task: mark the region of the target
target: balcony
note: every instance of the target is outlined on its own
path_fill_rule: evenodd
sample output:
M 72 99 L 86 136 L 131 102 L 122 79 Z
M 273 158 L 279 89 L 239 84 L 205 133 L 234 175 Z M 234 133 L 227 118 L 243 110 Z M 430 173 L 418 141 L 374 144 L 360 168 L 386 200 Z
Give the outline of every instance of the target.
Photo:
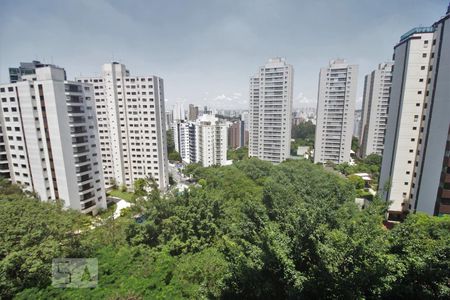
M 75 164 L 83 164 L 87 163 L 91 161 L 90 158 L 89 158 L 86 156 L 79 156 L 81 157 L 76 157 L 75 160 Z
M 70 125 L 76 125 L 81 123 L 85 123 L 86 122 L 86 118 L 83 116 L 72 116 L 74 117 L 69 117 L 69 122 L 73 124 Z
M 91 176 L 88 175 L 90 174 L 85 174 L 87 175 L 83 175 L 79 177 L 77 181 L 78 183 L 82 183 L 93 179 L 93 177 Z
M 66 101 L 69 103 L 83 103 L 83 98 L 80 96 L 73 95 L 70 95 L 66 96 Z
M 79 106 L 69 106 L 68 109 L 68 113 L 71 114 L 84 114 L 85 112 L 83 108 Z
M 91 183 L 88 183 L 84 184 L 80 186 L 79 187 L 78 189 L 80 193 L 82 193 L 94 188 L 94 185 Z
M 80 134 L 87 133 L 87 130 L 85 126 L 75 126 L 77 127 L 72 127 L 71 130 L 71 134 Z
M 77 155 L 89 152 L 89 148 L 85 146 L 79 146 L 75 148 L 74 149 L 74 155 Z
M 82 165 L 84 166 L 77 167 L 76 170 L 77 173 L 82 173 L 87 172 L 92 170 L 92 169 L 91 165 Z

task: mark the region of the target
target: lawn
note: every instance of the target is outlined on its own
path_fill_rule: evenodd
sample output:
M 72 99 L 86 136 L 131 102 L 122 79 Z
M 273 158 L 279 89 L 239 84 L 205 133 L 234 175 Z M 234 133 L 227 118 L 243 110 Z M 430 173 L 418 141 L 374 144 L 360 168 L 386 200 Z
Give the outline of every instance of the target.
M 123 192 L 119 190 L 110 190 L 112 191 L 108 191 L 108 193 L 110 196 L 117 197 L 123 199 L 127 201 L 131 201 L 133 199 L 134 195 L 133 193 L 129 192 Z

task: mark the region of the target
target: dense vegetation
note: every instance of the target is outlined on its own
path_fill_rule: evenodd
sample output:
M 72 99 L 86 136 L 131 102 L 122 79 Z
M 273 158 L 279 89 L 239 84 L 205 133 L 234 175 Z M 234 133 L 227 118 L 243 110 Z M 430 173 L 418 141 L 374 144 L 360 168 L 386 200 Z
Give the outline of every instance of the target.
M 314 146 L 315 134 L 315 128 L 316 126 L 310 121 L 305 121 L 307 122 L 303 122 L 298 125 L 292 127 L 292 130 L 291 135 L 293 140 L 295 141 L 291 143 L 291 155 L 297 155 L 297 150 L 299 146 L 308 146 L 311 148 L 315 147 Z
M 166 133 L 167 137 L 167 143 L 168 159 L 171 161 L 181 161 L 181 156 L 175 149 L 175 145 L 173 129 L 169 129 Z
M 450 271 L 450 217 L 431 217 L 420 214 L 410 215 L 405 222 L 388 231 L 383 225 L 385 205 L 376 201 L 367 209 L 360 212 L 354 204 L 355 190 L 352 182 L 307 161 L 288 161 L 277 166 L 255 159 L 245 159 L 231 166 L 203 168 L 198 165 L 190 166 L 187 171 L 199 181 L 186 192 L 162 195 L 158 191 L 144 192 L 153 183 L 140 183 L 140 194 L 131 210 L 119 219 L 103 218 L 102 225 L 90 230 L 86 228 L 85 218 L 73 212 L 61 211 L 57 205 L 36 202 L 13 187 L 5 185 L 1 190 L 0 213 L 0 297 L 7 299 L 15 295 L 20 299 L 175 299 L 179 298 L 264 299 L 302 298 L 309 299 L 360 298 L 411 299 L 447 299 L 450 295 L 449 279 Z M 99 261 L 99 285 L 92 289 L 58 289 L 48 286 L 51 257 L 97 257 Z M 132 216 L 138 216 L 143 222 L 136 222 Z
M 233 149 L 229 149 L 227 152 L 227 159 L 235 161 L 247 159 L 249 157 L 248 154 L 248 147 L 239 147 L 241 148 Z

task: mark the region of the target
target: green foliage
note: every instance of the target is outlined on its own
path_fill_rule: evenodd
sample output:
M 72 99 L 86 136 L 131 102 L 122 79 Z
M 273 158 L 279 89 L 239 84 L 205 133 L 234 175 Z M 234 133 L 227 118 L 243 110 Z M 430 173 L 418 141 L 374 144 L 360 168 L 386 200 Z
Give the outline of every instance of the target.
M 354 185 L 356 189 L 363 189 L 365 186 L 365 182 L 360 176 L 354 175 L 349 175 L 348 178 L 350 182 Z
M 139 196 L 143 196 L 145 195 L 148 188 L 150 188 L 150 179 L 140 178 L 134 181 L 134 194 L 139 197 Z
M 353 136 L 352 138 L 351 149 L 356 153 L 358 153 L 360 147 L 359 143 L 359 139 L 357 137 Z
M 315 128 L 316 126 L 310 121 L 306 121 L 308 122 L 303 122 L 296 126 L 293 126 L 291 135 L 292 137 L 295 141 L 291 143 L 291 151 L 290 149 L 291 155 L 297 156 L 297 150 L 299 146 L 308 146 L 311 148 L 315 147 L 314 146 L 315 136 Z
M 314 142 L 315 132 L 315 128 L 316 126 L 310 121 L 305 121 L 307 122 L 303 122 L 296 126 L 293 126 L 291 136 L 295 139 L 301 139 L 306 141 L 310 141 Z
M 170 129 L 166 131 L 167 143 L 167 149 L 168 153 L 174 152 L 175 150 L 175 146 L 173 133 L 173 129 Z
M 111 196 L 123 199 L 127 201 L 129 201 L 133 200 L 134 196 L 134 194 L 129 192 L 124 192 L 121 190 L 111 190 L 107 193 Z
M 167 147 L 168 159 L 171 161 L 180 161 L 182 160 L 181 156 L 175 149 L 175 143 L 173 133 L 173 129 L 170 129 L 166 131 L 167 141 Z
M 377 183 L 380 172 L 382 159 L 381 155 L 373 154 L 369 154 L 365 159 L 361 160 L 356 160 L 356 165 L 351 165 L 347 163 L 344 163 L 336 165 L 332 165 L 331 167 L 338 171 L 347 176 L 357 173 L 368 173 L 372 178 L 372 183 Z
M 236 161 L 247 159 L 248 159 L 248 147 L 243 147 L 232 150 L 234 149 L 229 149 L 227 152 L 227 158 L 231 160 Z
M 202 184 L 191 186 L 186 192 L 161 195 L 156 189 L 144 189 L 127 216 L 114 220 L 105 214 L 97 227 L 74 237 L 68 229 L 59 232 L 47 232 L 34 241 L 35 232 L 29 237 L 28 228 L 16 233 L 15 228 L 23 222 L 16 213 L 8 219 L 9 209 L 1 210 L 1 254 L 13 255 L 25 241 L 31 242 L 21 255 L 29 255 L 33 248 L 52 249 L 44 240 L 53 239 L 67 243 L 67 235 L 79 240 L 63 250 L 97 257 L 99 261 L 99 285 L 92 289 L 54 289 L 48 285 L 48 274 L 34 274 L 42 269 L 34 269 L 32 263 L 21 266 L 21 272 L 1 273 L 1 290 L 6 290 L 5 297 L 21 292 L 15 296 L 20 299 L 220 299 L 414 299 L 447 299 L 450 295 L 449 279 L 450 267 L 450 217 L 431 217 L 419 214 L 409 215 L 405 221 L 389 231 L 382 225 L 388 204 L 375 200 L 361 212 L 354 203 L 355 185 L 352 181 L 307 161 L 289 161 L 276 165 L 251 158 L 237 162 L 230 166 L 204 168 L 198 165 L 190 165 L 184 170 Z M 28 200 L 34 207 L 23 206 L 26 217 L 42 226 L 34 226 L 36 231 L 64 227 L 71 212 L 58 212 L 63 220 L 44 223 L 57 218 L 41 208 L 38 202 Z M 1 267 L 15 268 L 18 257 L 14 255 L 14 260 L 2 258 Z M 17 236 L 25 236 L 21 243 L 14 242 Z M 61 251 L 55 255 L 78 255 Z M 42 204 L 47 207 L 58 207 L 53 204 Z M 19 199 L 25 195 L 13 193 Z M 140 216 L 137 223 L 132 216 Z
M 127 192 L 128 188 L 127 188 L 126 184 L 121 184 L 120 189 L 120 191 L 124 193 Z
M 176 151 L 171 151 L 173 152 L 169 152 L 168 157 L 169 160 L 172 161 L 179 161 L 179 163 L 182 159 L 180 154 Z
M 34 287 L 43 288 L 51 283 L 51 263 L 53 258 L 66 257 L 85 257 L 89 252 L 89 248 L 83 245 L 82 241 L 84 236 L 79 230 L 86 228 L 86 217 L 74 211 L 63 211 L 61 207 L 53 203 L 40 202 L 25 195 L 15 186 L 2 182 L 1 187 L 2 193 L 0 203 L 0 298 L 7 299 L 22 289 Z

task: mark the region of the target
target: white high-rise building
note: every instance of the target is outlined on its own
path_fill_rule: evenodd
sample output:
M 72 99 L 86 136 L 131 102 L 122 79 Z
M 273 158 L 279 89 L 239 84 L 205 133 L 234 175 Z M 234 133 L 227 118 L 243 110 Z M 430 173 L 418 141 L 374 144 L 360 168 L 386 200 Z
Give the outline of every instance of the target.
M 420 27 L 411 30 L 401 37 L 400 41 L 394 48 L 394 54 L 395 66 L 393 71 L 389 107 L 388 121 L 386 130 L 382 164 L 379 185 L 379 190 L 382 198 L 392 202 L 389 208 L 389 215 L 392 220 L 402 217 L 404 211 L 409 209 L 409 202 L 415 163 L 421 130 L 422 114 L 424 107 L 425 96 L 427 92 L 427 80 L 430 69 L 430 61 L 433 39 L 433 27 Z
M 133 187 L 133 183 L 138 179 L 152 177 L 161 189 L 165 189 L 168 185 L 168 160 L 167 147 L 163 80 L 156 76 L 131 76 L 125 65 L 114 62 L 102 65 L 102 76 L 76 79 L 80 82 L 92 83 L 94 87 L 101 152 L 105 177 L 107 185 L 115 184 L 120 185 L 124 184 L 129 187 Z
M 197 128 L 195 122 L 185 120 L 181 120 L 174 123 L 174 129 L 173 127 L 175 149 L 180 155 L 183 161 L 184 162 L 189 164 L 198 162 L 197 157 L 197 140 L 196 136 Z
M 215 165 L 224 165 L 228 164 L 227 160 L 228 138 L 228 127 L 226 123 L 220 121 L 213 115 L 203 114 L 196 122 L 197 157 L 198 161 L 201 162 L 204 167 Z
M 174 126 L 174 135 L 175 149 L 179 152 L 182 159 L 185 163 L 194 163 L 201 162 L 204 167 L 215 165 L 226 165 L 230 163 L 227 159 L 228 139 L 228 127 L 226 123 L 219 120 L 218 118 L 211 114 L 203 114 L 194 122 L 185 120 L 176 122 Z
M 360 151 L 362 157 L 365 157 L 370 154 L 374 153 L 380 155 L 383 153 L 384 141 L 386 127 L 388 114 L 389 96 L 392 80 L 393 63 L 389 62 L 385 63 L 379 64 L 378 68 L 365 76 L 362 117 L 360 129 L 360 142 L 361 146 Z
M 350 162 L 350 154 L 354 121 L 356 94 L 358 74 L 358 66 L 349 64 L 343 59 L 331 60 L 329 66 L 320 70 L 317 110 L 317 120 L 315 140 L 314 163 L 320 162 L 324 163 L 329 161 L 337 164 L 346 162 Z
M 249 121 L 249 156 L 257 157 L 263 160 L 279 163 L 288 158 L 290 151 L 293 85 L 293 75 L 294 71 L 292 65 L 287 64 L 284 58 L 271 58 L 265 65 L 260 67 L 259 71 L 250 79 L 250 98 Z
M 186 118 L 186 116 L 183 103 L 179 102 L 178 102 L 174 105 L 173 112 L 173 118 L 175 121 L 180 120 L 185 120 Z
M 3 144 L 9 167 L 11 181 L 21 185 L 28 190 L 36 193 L 42 201 L 57 199 L 63 200 L 65 207 L 78 210 L 84 213 L 91 213 L 96 214 L 99 209 L 106 208 L 106 199 L 97 128 L 95 103 L 92 85 L 77 82 L 65 81 L 65 74 L 64 69 L 53 66 L 43 66 L 35 69 L 35 74 L 22 76 L 16 83 L 0 85 L 1 110 L 0 118 L 3 135 Z
M 433 215 L 450 214 L 450 90 L 450 5 L 446 15 L 433 25 L 434 31 L 434 40 L 428 40 L 427 45 L 431 48 L 430 65 L 427 82 L 428 85 L 422 119 L 422 129 L 419 138 L 419 145 L 413 177 L 413 182 L 411 196 L 411 210 L 424 212 Z

